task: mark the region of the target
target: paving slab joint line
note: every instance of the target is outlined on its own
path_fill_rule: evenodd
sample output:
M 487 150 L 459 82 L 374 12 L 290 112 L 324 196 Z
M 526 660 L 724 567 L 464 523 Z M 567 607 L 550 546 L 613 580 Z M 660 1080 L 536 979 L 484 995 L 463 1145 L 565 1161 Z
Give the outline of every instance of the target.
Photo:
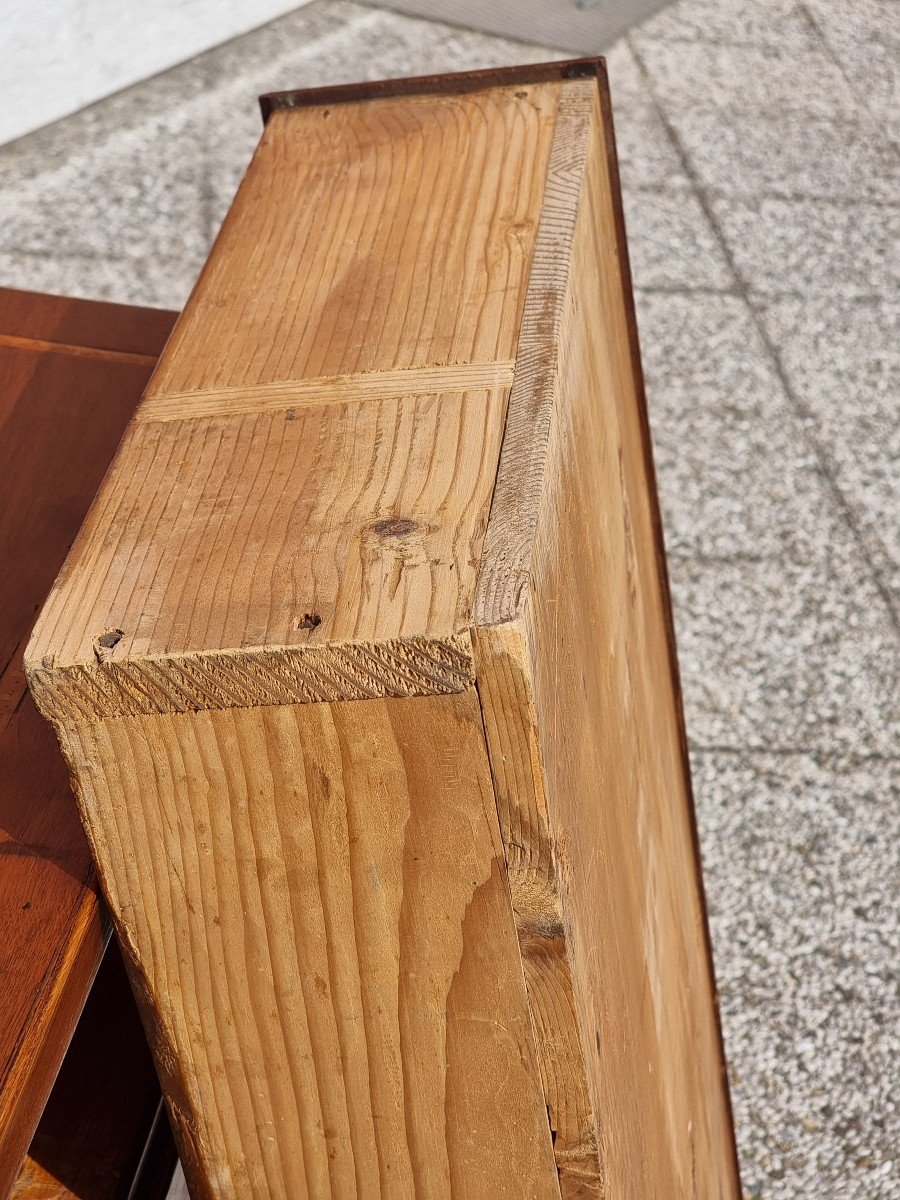
M 880 116 L 869 107 L 868 94 L 860 92 L 852 76 L 848 75 L 843 61 L 831 45 L 815 17 L 806 4 L 797 4 L 797 12 L 806 21 L 814 35 L 819 41 L 824 52 L 837 68 L 854 98 L 862 107 L 866 115 L 875 123 L 877 128 L 880 123 Z
M 0 247 L 0 253 L 9 256 L 19 256 L 52 263 L 78 261 L 103 262 L 129 267 L 133 269 L 140 267 L 147 260 L 141 255 L 130 256 L 114 253 L 99 253 L 93 250 L 71 250 L 61 246 L 56 246 L 51 249 L 40 249 L 17 246 Z M 171 256 L 155 261 L 174 262 L 177 256 Z
M 643 285 L 636 282 L 635 291 L 639 293 L 667 295 L 689 296 L 694 295 L 721 296 L 741 296 L 737 283 L 726 287 L 718 287 L 711 285 L 667 285 L 663 284 L 651 285 Z
M 721 553 L 708 553 L 698 550 L 686 550 L 677 546 L 671 548 L 667 545 L 667 558 L 671 564 L 708 566 L 751 565 L 777 565 L 785 560 L 783 555 L 768 553 L 756 554 L 746 551 L 738 551 L 729 554 Z
M 753 199 L 764 199 L 787 203 L 801 204 L 811 202 L 822 204 L 838 212 L 856 212 L 861 202 L 858 198 L 851 198 L 815 191 L 804 193 L 792 191 L 780 191 L 767 184 L 764 190 L 764 195 Z M 867 208 L 892 213 L 897 210 L 897 199 L 875 196 L 866 196 L 862 199 Z M 732 192 L 713 186 L 703 185 L 707 196 L 727 200 L 731 198 Z M 853 132 L 850 126 L 835 122 L 834 127 L 849 134 Z
M 647 92 L 685 171 L 693 186 L 698 202 L 708 221 L 737 283 L 738 293 L 744 301 L 786 396 L 803 422 L 804 435 L 816 457 L 821 472 L 847 522 L 857 547 L 864 559 L 877 590 L 885 605 L 892 630 L 900 638 L 900 619 L 893 594 L 873 556 L 869 541 L 835 478 L 827 452 L 811 431 L 815 422 L 815 415 L 799 398 L 791 385 L 777 348 L 767 331 L 752 297 L 751 289 L 738 268 L 733 255 L 687 152 L 653 86 L 652 79 L 634 36 L 626 39 L 638 64 Z M 886 548 L 878 546 L 884 558 L 891 558 Z
M 797 747 L 771 746 L 757 743 L 738 746 L 715 744 L 702 744 L 689 739 L 690 752 L 694 754 L 718 754 L 731 757 L 742 758 L 765 756 L 788 758 L 811 758 L 819 765 L 831 764 L 852 767 L 863 766 L 869 763 L 880 764 L 896 764 L 900 767 L 900 755 L 895 755 L 875 752 L 869 753 L 856 753 L 852 751 L 830 751 L 814 747 Z

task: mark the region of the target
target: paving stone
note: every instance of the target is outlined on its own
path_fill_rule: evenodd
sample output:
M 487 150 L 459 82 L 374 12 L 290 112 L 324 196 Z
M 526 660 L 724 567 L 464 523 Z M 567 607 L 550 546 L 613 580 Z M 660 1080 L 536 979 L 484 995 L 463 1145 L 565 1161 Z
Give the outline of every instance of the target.
M 74 155 L 63 165 L 18 183 L 0 155 L 0 250 L 149 260 L 185 256 L 202 263 L 209 246 L 202 205 L 204 164 L 191 141 L 186 119 L 177 114 L 163 117 L 151 117 L 138 126 L 127 128 L 109 137 L 101 149 Z
M 723 560 L 669 557 L 688 729 L 699 746 L 757 749 L 806 750 L 835 755 L 896 753 L 900 734 L 898 642 L 881 596 L 858 554 L 838 543 L 826 557 L 810 562 L 744 559 Z
M 236 80 L 256 85 L 258 91 L 357 81 L 363 79 L 467 69 L 567 57 L 562 51 L 480 33 L 344 0 L 316 0 L 311 4 L 204 57 L 211 72 L 210 82 L 216 86 Z
M 663 287 L 672 289 L 707 288 L 725 291 L 734 287 L 736 281 L 713 230 L 693 190 L 686 186 L 679 189 L 622 188 L 631 266 L 635 285 L 641 287 Z
M 877 120 L 884 133 L 896 143 L 900 140 L 900 24 L 895 0 L 808 0 L 806 7 L 815 25 L 840 66 L 852 90 L 860 101 Z
M 726 43 L 735 45 L 748 44 L 759 46 L 784 46 L 787 42 L 806 49 L 815 44 L 816 35 L 796 0 L 756 0 L 748 4 L 723 3 L 719 0 L 684 0 L 680 3 L 667 5 L 640 25 L 631 35 L 634 42 L 639 45 L 646 41 Z
M 692 755 L 695 790 L 745 1195 L 760 1200 L 796 1200 L 800 1196 L 846 1200 L 886 1200 L 899 1194 L 897 1149 L 900 1144 L 900 1098 L 893 1085 L 900 1048 L 896 966 L 900 952 L 896 882 L 900 876 L 900 841 L 884 834 L 900 823 L 900 763 L 888 761 L 842 766 L 805 756 L 729 755 L 698 751 Z
M 770 338 L 776 344 L 791 387 L 812 416 L 808 429 L 827 455 L 835 481 L 865 535 L 868 547 L 888 588 L 900 603 L 900 496 L 900 425 L 897 399 L 900 394 L 900 308 L 895 300 L 849 304 L 821 302 L 815 305 L 799 305 L 791 299 L 766 304 L 760 312 Z
M 564 56 L 560 51 L 516 42 L 361 5 L 339 3 L 327 34 L 314 40 L 294 36 L 289 29 L 295 16 L 318 10 L 322 0 L 246 38 L 248 45 L 240 48 L 241 62 L 235 71 L 226 55 L 211 60 L 207 69 L 212 87 L 235 99 L 238 93 L 254 97 L 264 91 L 309 87 L 371 79 L 540 61 Z M 271 45 L 277 32 L 277 45 Z
M 652 97 L 632 52 L 626 43 L 620 42 L 606 55 L 614 119 L 618 161 L 623 187 L 686 188 L 690 186 L 677 151 L 657 111 Z
M 755 200 L 765 197 L 836 199 L 848 205 L 868 200 L 892 201 L 900 194 L 900 161 L 896 151 L 870 118 L 838 121 L 789 112 L 769 116 L 736 112 L 724 120 L 719 112 L 692 109 L 672 115 L 672 124 L 701 185 L 722 195 Z
M 105 119 L 103 103 L 58 125 L 71 125 L 84 140 L 84 149 L 74 155 L 52 145 L 44 145 L 51 167 L 28 178 L 21 170 L 22 149 L 0 150 L 0 169 L 16 176 L 0 197 L 0 250 L 103 256 L 171 256 L 174 247 L 202 263 L 211 238 L 229 204 L 262 130 L 258 99 L 260 92 L 353 80 L 558 57 L 560 52 L 511 42 L 348 3 L 315 3 L 107 102 L 116 111 Z
M 853 204 L 807 199 L 784 200 L 767 196 L 755 202 L 712 196 L 710 203 L 739 271 L 753 293 L 762 296 L 792 295 L 831 304 L 836 298 L 894 296 L 900 281 L 900 208 L 857 201 Z
M 671 553 L 716 557 L 789 557 L 799 560 L 823 559 L 840 539 L 851 549 L 852 535 L 821 476 L 817 457 L 805 434 L 804 427 L 782 389 L 748 307 L 741 298 L 700 293 L 681 295 L 652 293 L 638 295 L 638 311 L 649 406 L 667 545 Z
M 113 259 L 79 255 L 50 255 L 0 251 L 0 285 L 65 295 L 179 310 L 183 307 L 202 264 L 187 257 L 172 259 Z
M 303 85 L 296 82 L 287 85 L 283 79 L 273 83 L 268 72 L 277 73 L 281 65 L 295 56 L 307 54 L 310 47 L 324 44 L 323 59 L 327 58 L 329 39 L 341 40 L 354 27 L 371 16 L 372 10 L 351 0 L 315 0 L 276 20 L 204 54 L 197 61 L 203 71 L 207 89 L 220 87 L 224 84 L 247 82 L 249 91 L 275 88 Z
M 20 182 L 64 165 L 73 157 L 80 157 L 90 151 L 102 151 L 110 139 L 129 129 L 137 129 L 147 120 L 174 116 L 204 92 L 207 84 L 199 59 L 193 59 L 109 97 L 16 141 L 0 147 L 0 169 L 14 171 L 14 178 Z
M 654 91 L 671 114 L 694 110 L 717 111 L 724 119 L 734 112 L 775 115 L 789 111 L 832 119 L 858 118 L 863 112 L 836 63 L 824 47 L 799 54 L 789 46 L 738 45 L 722 43 L 640 40 L 636 37 L 631 41 L 649 76 Z

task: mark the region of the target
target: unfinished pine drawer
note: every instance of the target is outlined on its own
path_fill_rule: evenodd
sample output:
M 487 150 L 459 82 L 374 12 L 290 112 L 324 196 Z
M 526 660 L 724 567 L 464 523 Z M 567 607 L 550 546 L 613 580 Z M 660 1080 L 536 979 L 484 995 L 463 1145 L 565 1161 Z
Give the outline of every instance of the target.
M 123 950 L 139 995 L 194 1197 L 736 1199 L 738 1186 L 700 883 L 669 606 L 631 301 L 605 74 L 594 60 L 266 97 L 266 130 L 208 261 L 43 613 L 26 656 L 31 688 L 62 742 Z

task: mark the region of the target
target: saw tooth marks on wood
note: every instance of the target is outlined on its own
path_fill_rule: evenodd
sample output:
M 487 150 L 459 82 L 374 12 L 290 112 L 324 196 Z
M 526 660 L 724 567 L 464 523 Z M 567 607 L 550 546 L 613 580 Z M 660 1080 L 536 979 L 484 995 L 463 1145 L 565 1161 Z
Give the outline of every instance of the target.
M 495 87 L 464 95 L 412 96 L 401 105 L 382 101 L 274 113 L 193 295 L 152 380 L 148 395 L 263 384 L 279 380 L 512 359 L 555 117 L 559 84 L 537 87 Z
M 315 702 L 333 699 L 351 700 L 463 692 L 475 681 L 469 634 L 462 633 L 438 640 L 411 638 L 382 643 L 353 643 L 280 649 L 261 647 L 240 651 L 186 655 L 169 658 L 110 661 L 88 665 L 29 667 L 29 686 L 45 717 L 55 722 L 108 717 Z
M 216 1195 L 246 1197 L 458 1195 L 558 1200 L 550 1138 L 530 1045 L 528 1012 L 502 867 L 502 853 L 475 692 L 458 696 L 279 707 L 127 719 L 71 727 L 65 737 L 81 786 L 81 803 L 104 834 L 95 845 L 111 908 L 151 981 L 155 1019 L 167 1044 L 156 1051 L 181 1065 L 197 1143 Z
M 582 194 L 583 179 L 597 91 L 596 78 L 569 82 L 563 86 L 549 160 L 545 192 L 534 248 L 532 265 L 517 343 L 515 376 L 509 400 L 500 463 L 478 580 L 474 611 L 475 623 L 486 626 L 513 619 L 520 613 L 529 579 L 530 559 L 546 464 L 546 449 L 556 396 L 559 349 L 569 274 L 572 268 L 574 235 Z

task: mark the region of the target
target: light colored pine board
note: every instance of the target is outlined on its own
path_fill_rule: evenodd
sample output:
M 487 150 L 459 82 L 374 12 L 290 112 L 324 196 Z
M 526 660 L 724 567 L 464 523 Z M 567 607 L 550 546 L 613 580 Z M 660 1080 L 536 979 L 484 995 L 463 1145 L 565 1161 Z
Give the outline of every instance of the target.
M 481 91 L 275 111 L 194 292 L 151 382 L 149 395 L 376 371 L 510 360 L 514 356 L 523 292 L 542 195 L 560 85 L 489 87 Z
M 649 445 L 623 273 L 624 252 L 610 172 L 609 129 L 596 105 L 561 322 L 554 407 L 545 455 L 542 493 L 521 596 L 521 614 L 505 636 L 523 638 L 534 710 L 509 688 L 498 703 L 511 709 L 486 722 L 493 764 L 504 742 L 490 728 L 532 726 L 517 742 L 530 748 L 515 777 L 529 808 L 527 766 L 537 757 L 542 765 L 552 857 L 606 1197 L 737 1198 L 739 1191 L 705 926 L 683 732 Z M 546 833 L 540 828 L 530 835 L 535 861 L 547 862 Z M 497 645 L 499 630 L 488 639 L 478 635 L 479 648 Z
M 155 395 L 146 397 L 136 417 L 138 421 L 183 420 L 204 417 L 238 415 L 255 412 L 288 410 L 301 406 L 314 406 L 358 400 L 381 400 L 439 392 L 474 391 L 485 389 L 507 388 L 512 384 L 515 362 L 474 363 L 453 367 L 430 367 L 397 371 L 384 371 L 238 387 Z
M 573 990 L 568 937 L 564 919 L 553 832 L 548 809 L 532 690 L 529 652 L 521 624 L 509 623 L 473 631 L 479 692 L 509 886 L 535 1034 L 536 1053 L 553 1136 L 562 1200 L 586 1200 L 605 1196 L 597 1133 L 589 1092 Z
M 193 1195 L 244 1198 L 461 1196 L 475 1200 L 559 1197 L 505 878 L 502 851 L 476 693 L 458 695 L 245 709 L 113 720 L 70 727 L 64 737 L 110 906 L 148 1023 Z
M 44 701 L 49 712 L 70 697 L 78 712 L 94 701 L 100 712 L 134 712 L 396 693 L 451 690 L 460 687 L 460 637 L 468 624 L 476 570 L 499 453 L 505 392 L 482 390 L 344 403 L 230 417 L 132 424 L 114 467 L 85 523 L 68 568 L 50 596 L 29 653 L 37 696 L 48 695 L 42 681 L 63 674 L 56 702 Z M 98 640 L 111 631 L 122 632 L 116 644 L 106 649 Z
M 516 365 L 497 478 L 478 579 L 474 611 L 474 624 L 487 627 L 512 618 L 520 612 L 528 582 L 530 561 L 546 469 L 547 446 L 558 384 L 559 356 L 568 283 L 573 266 L 573 242 L 580 206 L 586 158 L 592 132 L 591 117 L 598 86 L 595 78 L 566 82 L 562 91 L 549 161 L 547 180 L 516 351 Z
M 144 402 L 43 612 L 28 654 L 47 712 L 45 673 L 62 673 L 65 694 L 105 692 L 98 711 L 107 714 L 124 686 L 123 713 L 185 708 L 183 689 L 160 701 L 160 692 L 191 657 L 213 703 L 268 703 L 321 696 L 323 674 L 337 697 L 409 693 L 406 642 L 427 645 L 412 675 L 428 679 L 429 661 L 457 655 L 452 639 L 469 625 L 474 581 L 496 467 L 505 407 L 561 84 L 553 83 L 276 112 L 272 117 L 206 267 L 151 380 Z M 263 650 L 289 648 L 295 665 L 287 675 L 302 684 L 294 698 L 274 685 L 242 689 L 247 675 L 272 676 Z M 222 654 L 258 658 L 234 688 Z M 140 677 L 131 685 L 96 668 L 125 662 Z M 357 676 L 364 675 L 386 665 L 378 687 Z M 330 647 L 364 644 L 378 651 L 337 651 Z M 444 679 L 424 691 L 449 690 Z

